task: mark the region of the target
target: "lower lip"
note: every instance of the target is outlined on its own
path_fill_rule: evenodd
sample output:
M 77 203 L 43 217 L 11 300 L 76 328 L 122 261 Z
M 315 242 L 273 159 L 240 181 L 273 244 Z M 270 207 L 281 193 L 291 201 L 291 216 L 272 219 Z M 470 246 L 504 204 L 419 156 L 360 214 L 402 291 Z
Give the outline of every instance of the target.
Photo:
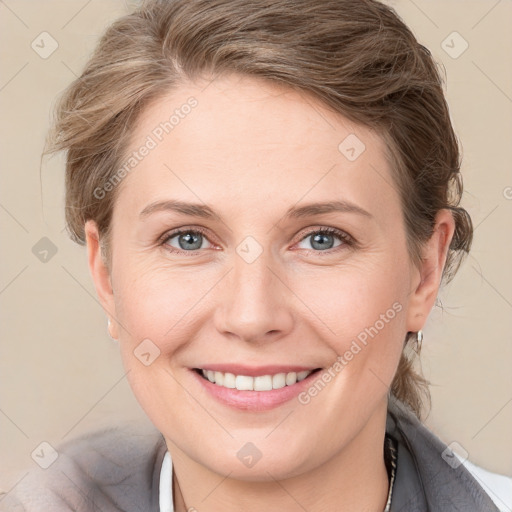
M 320 375 L 321 371 L 316 371 L 301 381 L 297 382 L 293 385 L 267 391 L 245 391 L 223 387 L 213 383 L 199 375 L 196 370 L 190 370 L 194 378 L 215 398 L 220 402 L 224 404 L 241 410 L 260 411 L 270 410 L 293 399 L 312 384 L 316 377 Z

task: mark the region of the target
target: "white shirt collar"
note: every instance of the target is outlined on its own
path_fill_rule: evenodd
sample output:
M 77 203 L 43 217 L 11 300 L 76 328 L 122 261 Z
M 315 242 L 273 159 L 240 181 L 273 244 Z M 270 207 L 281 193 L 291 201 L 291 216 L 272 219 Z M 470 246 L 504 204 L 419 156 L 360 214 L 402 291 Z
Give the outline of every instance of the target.
M 174 512 L 172 488 L 172 482 L 173 478 L 172 471 L 172 463 L 169 451 L 167 451 L 163 460 L 160 474 L 159 491 L 159 506 L 160 512 Z

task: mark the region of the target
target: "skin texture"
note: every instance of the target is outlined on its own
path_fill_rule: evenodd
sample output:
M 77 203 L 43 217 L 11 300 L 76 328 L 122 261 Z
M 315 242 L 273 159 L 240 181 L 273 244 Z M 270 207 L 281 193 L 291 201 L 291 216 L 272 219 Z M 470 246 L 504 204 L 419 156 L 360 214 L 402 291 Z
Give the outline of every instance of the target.
M 113 214 L 111 274 L 102 259 L 95 222 L 86 222 L 89 266 L 100 300 L 111 321 L 111 335 L 119 340 L 120 351 L 134 394 L 153 423 L 163 433 L 173 460 L 176 511 L 192 507 L 203 512 L 223 510 L 269 511 L 383 510 L 389 486 L 383 458 L 387 397 L 407 331 L 421 330 L 435 301 L 455 223 L 447 209 L 439 212 L 434 233 L 424 251 L 421 269 L 413 266 L 407 251 L 405 225 L 383 142 L 374 132 L 333 113 L 309 96 L 253 78 L 230 75 L 207 82 L 183 85 L 146 107 L 134 130 L 130 149 L 137 150 L 156 127 L 193 95 L 198 105 L 123 179 Z M 242 411 L 219 403 L 205 391 L 189 369 L 210 363 L 287 364 L 329 368 L 363 330 L 374 325 L 397 302 L 399 311 L 307 405 L 294 399 L 268 411 Z M 214 220 L 161 210 L 140 219 L 140 212 L 151 203 L 170 199 L 209 205 L 222 219 Z M 285 220 L 288 208 L 335 200 L 351 201 L 373 217 L 350 212 L 333 212 Z M 159 243 L 161 237 L 175 228 L 204 229 L 203 243 L 194 251 L 180 248 L 178 236 Z M 355 134 L 367 149 L 350 162 L 337 147 L 350 134 Z M 356 240 L 353 246 L 332 235 L 319 250 L 311 237 L 324 227 L 336 228 Z M 250 264 L 237 253 L 237 246 L 250 235 L 264 251 Z M 145 338 L 157 346 L 161 354 L 147 367 L 133 353 Z M 263 454 L 251 469 L 240 462 L 236 453 L 249 441 Z

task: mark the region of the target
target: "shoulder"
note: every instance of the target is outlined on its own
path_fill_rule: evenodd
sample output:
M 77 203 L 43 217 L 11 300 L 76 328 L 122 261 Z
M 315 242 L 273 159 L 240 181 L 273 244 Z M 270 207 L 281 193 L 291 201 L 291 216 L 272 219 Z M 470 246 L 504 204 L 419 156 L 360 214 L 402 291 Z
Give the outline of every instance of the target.
M 471 462 L 466 458 L 454 452 L 454 455 L 458 460 L 472 475 L 491 498 L 501 512 L 510 512 L 512 509 L 512 478 L 496 473 L 487 470 Z
M 11 491 L 1 498 L 0 511 L 53 512 L 66 512 L 70 511 L 85 512 L 100 510 L 104 512 L 115 512 L 137 510 L 158 511 L 158 481 L 161 464 L 166 450 L 164 438 L 158 430 L 147 422 L 134 422 L 132 423 L 121 423 L 82 434 L 55 447 L 57 458 L 47 469 L 35 465 L 28 470 L 26 474 Z
M 468 512 L 499 512 L 491 497 L 470 472 L 458 460 L 447 446 L 418 420 L 413 413 L 393 397 L 389 403 L 386 431 L 398 442 L 397 472 L 395 484 L 397 500 L 392 510 L 422 510 L 453 512 L 464 510 Z M 393 501 L 395 501 L 395 490 L 393 490 Z

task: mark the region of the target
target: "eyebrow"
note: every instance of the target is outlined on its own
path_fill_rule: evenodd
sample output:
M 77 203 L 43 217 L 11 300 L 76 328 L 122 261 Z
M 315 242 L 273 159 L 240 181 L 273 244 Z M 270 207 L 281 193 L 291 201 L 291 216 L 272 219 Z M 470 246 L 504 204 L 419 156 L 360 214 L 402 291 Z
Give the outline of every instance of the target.
M 358 214 L 366 217 L 372 219 L 374 216 L 367 211 L 353 203 L 346 201 L 339 200 L 329 202 L 308 204 L 300 207 L 293 207 L 288 210 L 283 218 L 299 218 L 316 215 L 335 212 L 350 213 Z
M 295 218 L 299 218 L 335 212 L 350 213 L 358 214 L 366 217 L 372 219 L 374 216 L 367 211 L 351 202 L 338 200 L 334 201 L 319 203 L 313 203 L 298 207 L 292 207 L 288 209 L 283 218 L 286 219 Z M 140 218 L 144 218 L 156 212 L 165 211 L 171 211 L 186 215 L 221 221 L 221 218 L 213 209 L 206 205 L 197 203 L 191 203 L 175 200 L 165 200 L 152 203 L 147 206 L 141 211 Z
M 173 211 L 185 215 L 205 218 L 208 219 L 221 220 L 220 216 L 213 211 L 209 206 L 197 203 L 191 203 L 175 200 L 165 200 L 152 203 L 145 207 L 141 212 L 139 216 L 140 218 L 144 218 L 156 212 L 165 211 Z

